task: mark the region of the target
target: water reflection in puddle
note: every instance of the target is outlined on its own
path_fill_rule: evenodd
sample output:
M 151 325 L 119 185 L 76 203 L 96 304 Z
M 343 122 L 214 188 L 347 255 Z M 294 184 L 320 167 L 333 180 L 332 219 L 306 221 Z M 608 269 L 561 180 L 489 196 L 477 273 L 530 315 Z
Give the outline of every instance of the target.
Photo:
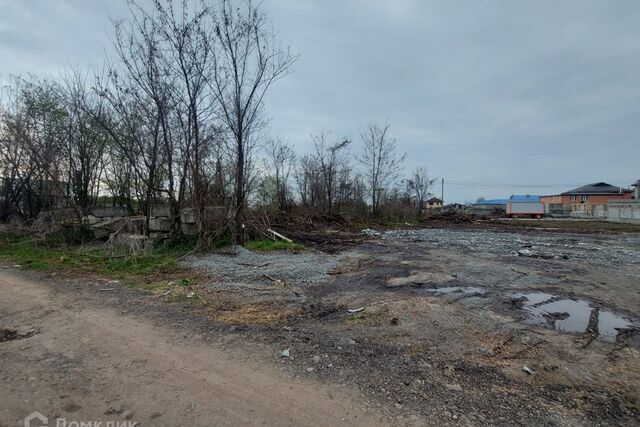
M 613 343 L 620 330 L 632 328 L 634 323 L 621 316 L 610 311 L 592 307 L 590 301 L 582 300 L 562 299 L 551 294 L 541 293 L 516 294 L 515 296 L 520 298 L 524 297 L 527 301 L 523 303 L 523 309 L 529 313 L 528 323 L 547 325 L 552 324 L 557 331 L 568 333 L 585 333 L 589 327 L 590 318 L 597 315 L 597 331 L 598 339 Z
M 592 306 L 591 302 L 587 300 L 567 298 L 552 294 L 540 292 L 522 293 L 510 294 L 510 296 L 518 300 L 523 299 L 522 308 L 529 315 L 525 322 L 536 325 L 552 326 L 555 330 L 565 333 L 586 333 L 593 315 L 592 330 L 596 333 L 597 339 L 608 342 L 614 342 L 617 336 L 622 330 L 634 328 L 633 321 L 611 311 Z M 436 295 L 459 295 L 463 297 L 486 294 L 488 290 L 478 287 L 453 286 L 428 289 L 423 291 Z

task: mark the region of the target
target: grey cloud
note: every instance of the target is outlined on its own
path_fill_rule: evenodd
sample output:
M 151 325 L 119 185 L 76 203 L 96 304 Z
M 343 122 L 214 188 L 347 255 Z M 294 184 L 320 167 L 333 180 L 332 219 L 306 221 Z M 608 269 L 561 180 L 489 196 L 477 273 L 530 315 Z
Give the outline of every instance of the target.
M 434 174 L 450 181 L 511 184 L 576 184 L 604 180 L 619 184 L 639 177 L 640 135 L 640 25 L 640 3 L 633 1 L 467 1 L 353 0 L 307 1 L 265 0 L 264 4 L 283 43 L 302 55 L 292 74 L 276 84 L 268 99 L 272 132 L 291 141 L 301 153 L 310 148 L 310 133 L 329 130 L 357 140 L 360 129 L 369 123 L 389 121 L 400 148 L 408 153 L 407 170 L 425 164 Z M 71 64 L 99 63 L 109 39 L 110 20 L 126 15 L 126 1 L 0 1 L 3 13 L 0 17 L 0 76 L 27 72 L 54 72 Z M 446 190 L 449 201 L 508 195 L 522 189 L 450 186 Z M 542 187 L 528 192 L 552 192 L 566 189 Z

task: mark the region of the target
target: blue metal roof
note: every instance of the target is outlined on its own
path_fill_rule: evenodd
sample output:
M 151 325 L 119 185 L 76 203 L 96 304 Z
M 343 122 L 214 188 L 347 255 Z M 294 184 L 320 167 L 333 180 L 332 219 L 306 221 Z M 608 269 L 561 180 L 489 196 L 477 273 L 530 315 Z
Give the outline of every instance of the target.
M 512 195 L 509 199 L 510 202 L 539 202 L 541 196 L 537 195 Z
M 480 203 L 476 203 L 476 204 L 481 205 L 507 205 L 505 204 L 509 201 L 506 199 L 492 199 L 490 200 L 484 200 L 484 201 Z

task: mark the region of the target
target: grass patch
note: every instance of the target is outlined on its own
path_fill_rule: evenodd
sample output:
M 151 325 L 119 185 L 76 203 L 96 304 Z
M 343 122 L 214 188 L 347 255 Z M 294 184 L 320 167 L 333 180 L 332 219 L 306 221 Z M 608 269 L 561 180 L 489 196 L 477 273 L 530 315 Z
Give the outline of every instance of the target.
M 253 241 L 249 241 L 245 243 L 245 248 L 250 250 L 265 251 L 289 250 L 296 251 L 300 251 L 305 249 L 304 245 L 295 243 L 291 243 L 284 241 L 260 240 L 255 240 Z
M 145 253 L 137 254 L 130 254 L 122 250 L 108 250 L 102 246 L 84 247 L 78 245 L 65 243 L 65 240 L 56 235 L 43 238 L 35 238 L 29 235 L 14 233 L 0 233 L 0 261 L 21 265 L 24 268 L 41 271 L 66 271 L 76 273 L 97 273 L 119 278 L 136 277 L 155 274 L 176 272 L 179 268 L 178 257 L 191 251 L 195 246 L 195 241 L 189 240 L 162 244 Z

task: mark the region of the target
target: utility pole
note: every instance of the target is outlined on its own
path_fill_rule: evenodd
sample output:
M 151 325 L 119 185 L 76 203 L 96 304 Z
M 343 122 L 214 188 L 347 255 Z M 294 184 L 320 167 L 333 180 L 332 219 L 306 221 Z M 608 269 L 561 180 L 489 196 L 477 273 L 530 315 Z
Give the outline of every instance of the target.
M 444 206 L 444 178 L 442 178 L 441 183 L 441 198 L 443 206 Z

